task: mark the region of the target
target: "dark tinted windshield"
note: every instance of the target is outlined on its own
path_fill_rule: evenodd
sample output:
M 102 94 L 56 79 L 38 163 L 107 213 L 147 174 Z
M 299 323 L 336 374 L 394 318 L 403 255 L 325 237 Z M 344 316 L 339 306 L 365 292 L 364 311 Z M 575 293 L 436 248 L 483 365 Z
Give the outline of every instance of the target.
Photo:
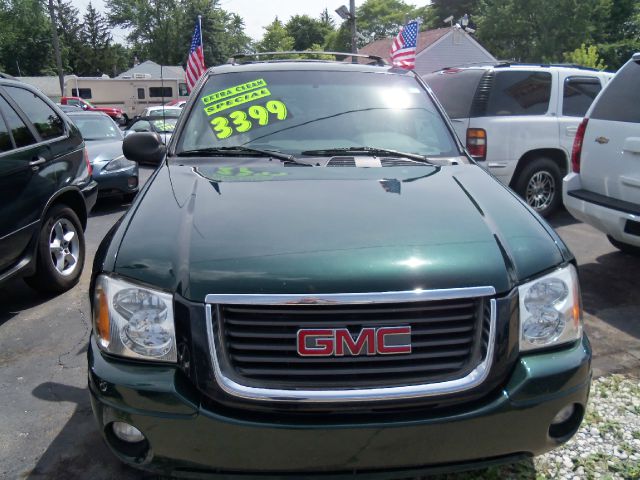
M 460 155 L 441 117 L 426 92 L 412 76 L 356 72 L 314 71 L 278 71 L 274 72 L 243 72 L 215 75 L 207 81 L 188 119 L 178 144 L 177 152 L 213 147 L 241 146 L 273 150 L 295 155 L 307 150 L 358 147 L 364 146 L 396 150 L 435 157 Z
M 451 119 L 469 118 L 472 103 L 480 80 L 485 72 L 485 70 L 477 69 L 462 70 L 456 69 L 448 69 L 437 73 L 429 74 L 424 77 L 425 81 L 429 84 L 438 99 Z
M 106 117 L 89 115 L 70 115 L 71 118 L 80 131 L 84 139 L 89 141 L 94 140 L 121 139 L 122 135 L 119 129 L 111 119 Z

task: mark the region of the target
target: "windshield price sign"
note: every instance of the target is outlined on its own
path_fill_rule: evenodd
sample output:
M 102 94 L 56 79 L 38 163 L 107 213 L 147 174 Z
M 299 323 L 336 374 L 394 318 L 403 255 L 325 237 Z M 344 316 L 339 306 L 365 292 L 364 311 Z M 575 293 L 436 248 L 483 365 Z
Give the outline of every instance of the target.
M 248 108 L 234 111 L 224 116 L 219 116 L 212 119 L 210 123 L 218 139 L 225 139 L 235 134 L 247 132 L 259 126 L 266 126 L 273 120 L 285 120 L 288 115 L 287 107 L 284 103 L 278 100 L 271 100 L 262 105 L 253 105 Z

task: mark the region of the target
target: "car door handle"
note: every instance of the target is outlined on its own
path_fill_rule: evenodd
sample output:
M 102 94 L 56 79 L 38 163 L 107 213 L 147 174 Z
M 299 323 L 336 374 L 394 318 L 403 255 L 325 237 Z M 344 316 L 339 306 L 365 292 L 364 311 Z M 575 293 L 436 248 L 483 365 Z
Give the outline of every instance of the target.
M 29 166 L 35 171 L 38 170 L 40 165 L 44 164 L 47 160 L 44 158 L 40 156 L 38 156 L 33 159 L 33 160 L 29 162 Z

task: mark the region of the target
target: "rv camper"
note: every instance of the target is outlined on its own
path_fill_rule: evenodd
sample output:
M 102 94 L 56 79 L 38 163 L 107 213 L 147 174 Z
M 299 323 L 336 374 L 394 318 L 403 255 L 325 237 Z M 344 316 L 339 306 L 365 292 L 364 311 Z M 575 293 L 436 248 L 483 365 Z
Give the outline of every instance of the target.
M 184 78 L 178 79 L 156 79 L 147 74 L 133 74 L 131 78 L 85 77 L 68 76 L 65 80 L 65 96 L 83 98 L 98 107 L 102 106 L 117 107 L 122 109 L 129 119 L 141 114 L 146 107 L 164 104 L 172 100 L 187 99 L 188 95 L 187 86 Z

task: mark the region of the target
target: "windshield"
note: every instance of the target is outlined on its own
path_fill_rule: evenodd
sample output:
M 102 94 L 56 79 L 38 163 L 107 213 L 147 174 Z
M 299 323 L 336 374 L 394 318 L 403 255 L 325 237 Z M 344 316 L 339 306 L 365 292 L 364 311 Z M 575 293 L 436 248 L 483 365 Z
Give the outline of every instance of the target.
M 162 133 L 170 133 L 174 131 L 178 118 L 167 118 L 163 119 L 161 118 L 157 120 L 151 120 L 151 124 L 152 124 L 155 131 Z
M 243 72 L 215 75 L 207 81 L 190 115 L 178 144 L 177 153 L 197 149 L 241 146 L 271 150 L 298 156 L 306 151 L 356 147 L 371 147 L 394 150 L 432 157 L 448 157 L 460 154 L 451 135 L 428 95 L 413 76 L 358 72 L 324 71 L 275 71 L 271 72 Z
M 84 140 L 91 141 L 91 140 L 122 139 L 122 135 L 119 129 L 113 121 L 107 117 L 95 116 L 83 116 L 77 115 L 71 117 L 83 136 Z

